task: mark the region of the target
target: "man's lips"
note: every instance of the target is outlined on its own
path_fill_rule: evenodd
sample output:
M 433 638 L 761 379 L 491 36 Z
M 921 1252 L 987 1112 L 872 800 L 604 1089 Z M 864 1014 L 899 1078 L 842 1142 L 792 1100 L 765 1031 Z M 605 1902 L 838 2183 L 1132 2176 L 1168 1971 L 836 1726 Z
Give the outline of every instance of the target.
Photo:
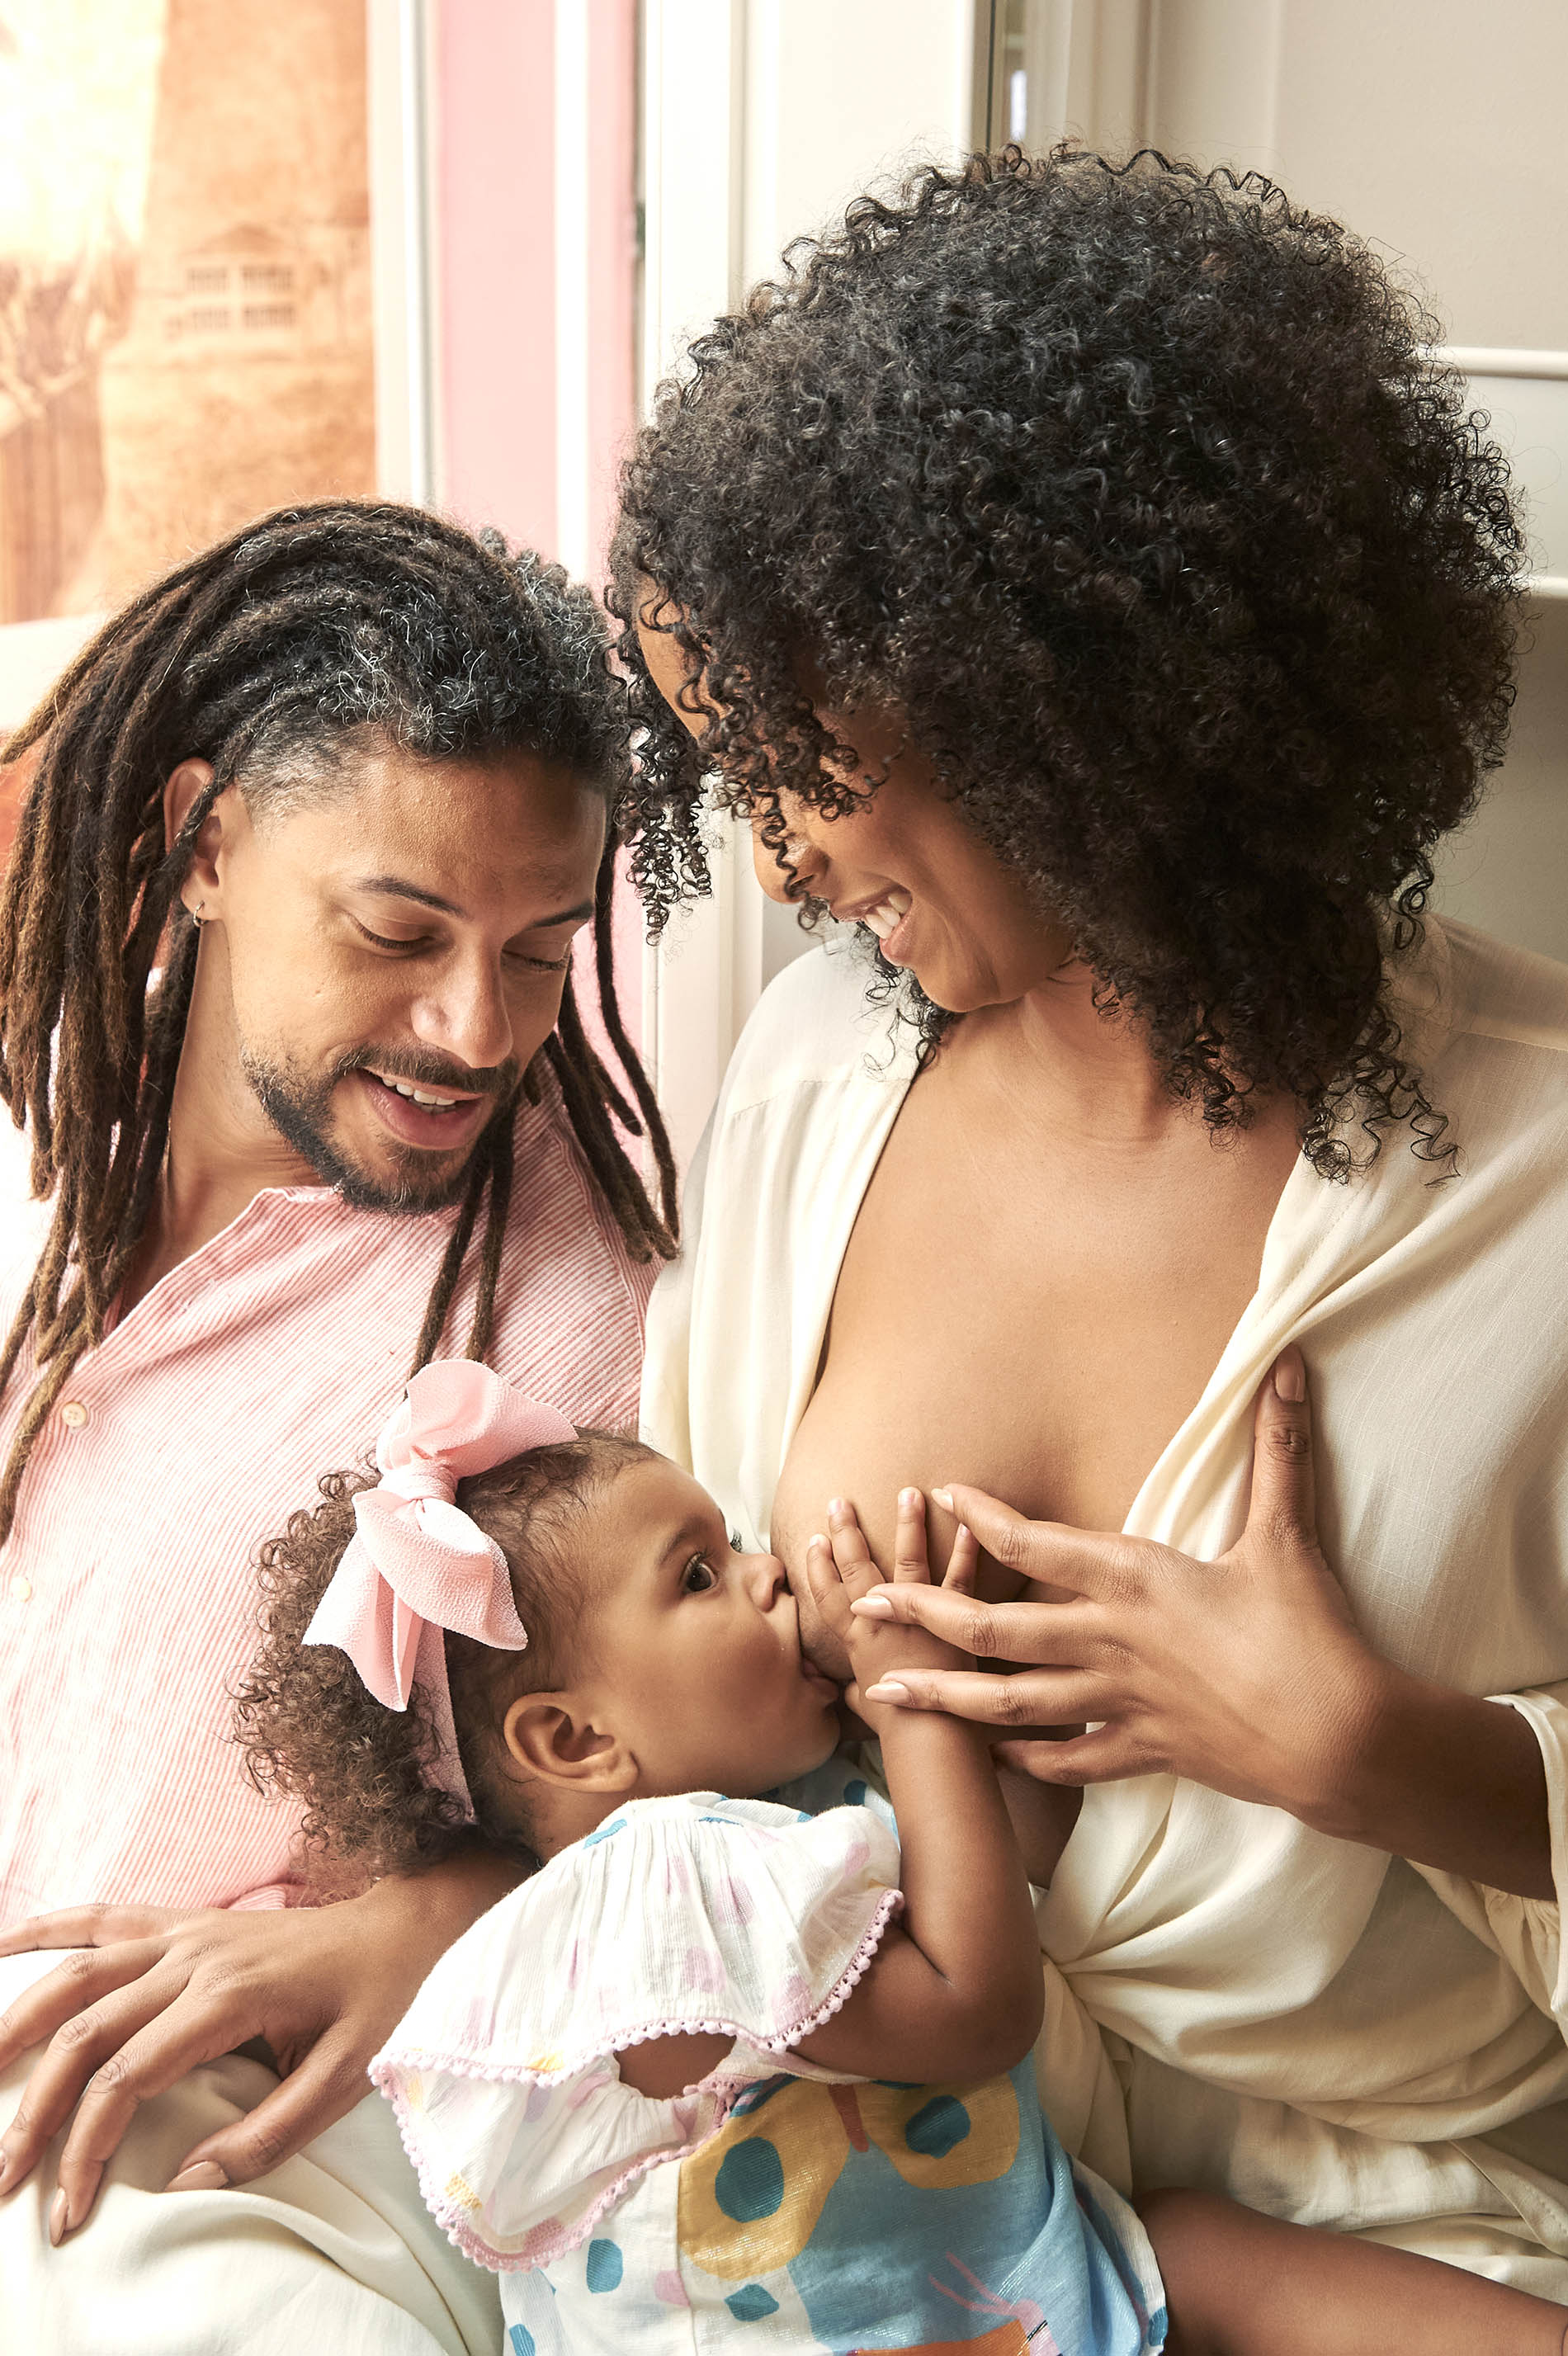
M 347 1076 L 345 1084 L 356 1089 L 385 1129 L 403 1144 L 437 1152 L 450 1152 L 469 1146 L 496 1105 L 493 1095 L 476 1093 L 464 1094 L 361 1067 Z

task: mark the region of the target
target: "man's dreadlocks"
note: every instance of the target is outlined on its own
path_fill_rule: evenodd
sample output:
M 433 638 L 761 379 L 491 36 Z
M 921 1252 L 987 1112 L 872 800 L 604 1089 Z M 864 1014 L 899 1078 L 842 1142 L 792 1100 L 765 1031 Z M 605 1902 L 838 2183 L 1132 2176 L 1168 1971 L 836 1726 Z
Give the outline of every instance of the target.
M 31 1332 L 37 1377 L 0 1483 L 0 1544 L 9 1532 L 29 1449 L 75 1363 L 95 1344 L 144 1237 L 166 1151 L 172 1094 L 195 980 L 198 930 L 177 895 L 216 797 L 236 782 L 252 807 L 318 776 L 364 731 L 426 758 L 482 758 L 521 751 L 565 766 L 618 801 L 628 760 L 624 704 L 592 597 L 556 568 L 421 511 L 386 504 L 330 502 L 281 511 L 197 557 L 149 588 L 95 637 L 0 755 L 35 762 L 0 907 L 0 1097 L 31 1130 L 34 1194 L 56 1198 L 52 1227 L 0 1356 L 2 1393 Z M 596 882 L 595 938 L 599 1011 L 627 1087 L 618 1087 L 588 1042 L 568 978 L 556 1028 L 542 1052 L 579 1146 L 635 1258 L 667 1257 L 674 1247 L 674 1168 L 663 1124 L 618 1007 L 612 956 L 613 827 Z M 434 1355 L 488 1194 L 470 1356 L 489 1349 L 511 1181 L 515 1093 L 481 1139 L 413 1355 L 415 1367 Z M 164 847 L 164 786 L 179 762 L 199 756 L 213 767 L 170 850 Z M 660 1216 L 617 1136 L 615 1125 L 649 1139 L 660 1174 Z M 520 1087 L 536 1101 L 542 1076 L 532 1065 Z

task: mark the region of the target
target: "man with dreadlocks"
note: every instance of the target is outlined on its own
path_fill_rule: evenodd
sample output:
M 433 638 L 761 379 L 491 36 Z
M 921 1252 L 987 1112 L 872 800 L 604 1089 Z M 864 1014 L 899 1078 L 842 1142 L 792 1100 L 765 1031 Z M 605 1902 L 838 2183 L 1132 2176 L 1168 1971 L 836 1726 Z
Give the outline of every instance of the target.
M 0 1090 L 31 1143 L 29 1248 L 0 1291 L 6 1333 L 0 1363 L 0 2194 L 1 2276 L 12 2344 L 58 2352 L 102 2345 L 110 2300 L 118 2351 L 294 2348 L 306 2329 L 331 2351 L 490 2351 L 499 2333 L 491 2287 L 431 2230 L 363 2070 L 437 1954 L 516 1879 L 516 1863 L 481 1849 L 319 1909 L 291 1905 L 293 1821 L 247 1783 L 228 1735 L 228 1689 L 253 1646 L 253 1553 L 340 1456 L 345 1429 L 373 1433 L 411 1366 L 465 1348 L 584 1424 L 631 1419 L 650 1271 L 671 1249 L 671 1162 L 650 1090 L 617 1010 L 608 919 L 626 724 L 592 599 L 535 560 L 400 507 L 330 504 L 281 513 L 183 566 L 103 629 L 9 747 L 34 764 L 0 916 Z M 573 994 L 574 941 L 591 927 L 600 1012 L 624 1089 L 590 1047 Z M 650 1134 L 663 1185 L 661 1218 L 618 1141 L 616 1126 Z

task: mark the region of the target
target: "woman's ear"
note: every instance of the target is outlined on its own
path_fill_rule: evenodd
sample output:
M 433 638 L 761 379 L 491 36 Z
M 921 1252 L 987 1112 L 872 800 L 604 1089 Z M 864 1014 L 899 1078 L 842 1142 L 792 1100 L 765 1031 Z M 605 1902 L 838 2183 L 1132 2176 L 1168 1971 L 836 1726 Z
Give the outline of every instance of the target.
M 526 1774 L 562 1789 L 607 1794 L 626 1794 L 635 1789 L 639 1772 L 638 1761 L 617 1735 L 594 1724 L 571 1693 L 521 1695 L 509 1708 L 503 1724 L 503 1736 L 510 1756 Z

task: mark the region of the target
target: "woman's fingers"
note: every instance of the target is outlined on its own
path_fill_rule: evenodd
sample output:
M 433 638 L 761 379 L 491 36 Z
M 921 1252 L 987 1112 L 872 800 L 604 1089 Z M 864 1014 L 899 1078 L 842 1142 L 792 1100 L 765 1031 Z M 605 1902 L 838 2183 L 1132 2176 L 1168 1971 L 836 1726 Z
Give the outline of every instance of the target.
M 374 2047 L 365 2048 L 346 2029 L 324 2033 L 295 2070 L 244 2117 L 188 2151 L 166 2189 L 177 2191 L 246 2184 L 276 2168 L 349 2112 L 371 2091 L 367 2071 Z
M 1098 1681 L 1077 1671 L 1031 1670 L 1006 1676 L 965 1670 L 920 1670 L 899 1666 L 865 1691 L 867 1700 L 922 1710 L 939 1710 L 982 1724 L 1013 1727 L 1081 1723 L 1103 1707 Z
M 1067 1667 L 1089 1666 L 1093 1640 L 1087 1607 L 1077 1603 L 1059 1605 L 1026 1601 L 992 1605 L 960 1589 L 919 1587 L 912 1583 L 885 1585 L 851 1602 L 854 1616 L 921 1626 L 972 1657 Z
M 161 1944 L 149 1940 L 132 1940 L 102 1949 L 81 1948 L 24 1991 L 0 2019 L 0 2068 L 5 2067 L 19 2054 L 64 2032 L 74 2017 L 80 2018 L 87 2008 L 148 1973 L 164 1956 Z
M 1282 1353 L 1258 1392 L 1254 1414 L 1254 1457 L 1247 1529 L 1286 1545 L 1303 1540 L 1316 1545 L 1316 1502 L 1311 1422 L 1304 1359 L 1298 1347 L 1292 1344 Z
M 898 1493 L 896 1514 L 893 1582 L 929 1586 L 929 1580 L 925 1502 L 921 1490 L 908 1486 Z
M 930 1491 L 934 1503 L 961 1521 L 995 1562 L 1037 1582 L 1087 1594 L 1100 1592 L 1112 1569 L 1115 1552 L 1127 1543 L 1118 1535 L 1086 1531 L 1064 1524 L 1033 1521 L 983 1492 L 961 1483 Z

